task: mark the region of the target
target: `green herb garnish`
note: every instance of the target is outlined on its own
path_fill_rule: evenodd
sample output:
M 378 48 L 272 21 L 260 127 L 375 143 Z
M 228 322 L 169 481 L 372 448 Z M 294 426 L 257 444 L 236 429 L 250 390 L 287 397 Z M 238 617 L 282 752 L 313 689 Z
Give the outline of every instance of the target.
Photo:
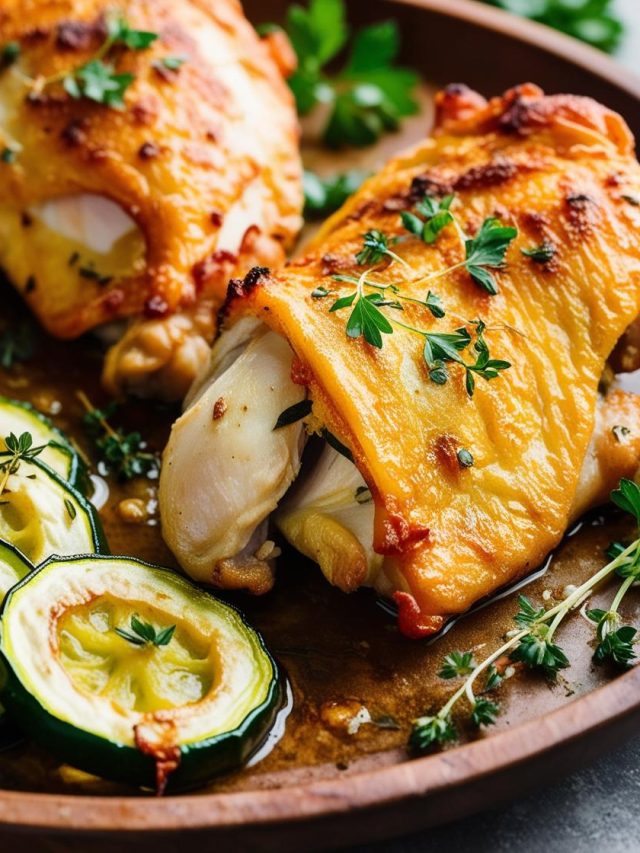
M 536 0 L 532 2 L 520 0 L 484 0 L 489 3 L 511 12 L 525 16 L 559 30 L 607 52 L 614 52 L 619 45 L 625 29 L 621 20 L 615 13 L 614 0 L 556 0 Z
M 282 412 L 279 416 L 273 428 L 274 431 L 295 423 L 305 418 L 311 413 L 313 404 L 310 399 L 306 399 L 293 405 Z
M 298 67 L 289 82 L 295 96 L 299 113 L 303 116 L 308 114 L 319 104 L 330 104 L 330 116 L 324 131 L 324 143 L 335 149 L 344 145 L 366 146 L 374 143 L 384 132 L 397 129 L 402 118 L 417 113 L 418 104 L 413 93 L 419 79 L 415 72 L 394 65 L 400 44 L 398 25 L 392 20 L 368 26 L 357 32 L 352 42 L 345 62 L 337 73 L 328 72 L 327 67 L 349 44 L 349 31 L 346 21 L 346 5 L 344 0 L 310 0 L 307 7 L 296 4 L 289 7 L 284 27 L 298 57 Z
M 46 449 L 47 445 L 33 446 L 33 436 L 28 432 L 24 432 L 18 438 L 13 432 L 3 439 L 6 450 L 0 452 L 0 471 L 2 475 L 0 482 L 0 496 L 4 493 L 9 477 L 16 474 L 23 462 L 30 463 Z
M 454 222 L 454 216 L 450 209 L 455 197 L 451 194 L 440 200 L 427 195 L 416 206 L 417 214 L 410 211 L 402 211 L 401 218 L 405 229 L 422 239 L 425 243 L 430 244 L 435 242 L 444 228 Z
M 476 665 L 471 651 L 461 652 L 455 651 L 445 657 L 441 668 L 438 674 L 440 678 L 447 679 L 452 679 L 458 677 L 465 676 L 471 673 Z
M 11 41 L 4 44 L 4 45 L 0 50 L 0 69 L 6 69 L 15 63 L 19 57 L 21 52 L 21 47 L 19 42 Z
M 555 677 L 558 671 L 569 666 L 569 661 L 563 650 L 554 640 L 556 631 L 569 614 L 582 606 L 599 586 L 609 578 L 617 575 L 624 578 L 609 609 L 586 610 L 587 617 L 597 625 L 597 646 L 593 658 L 598 662 L 608 661 L 621 668 L 626 668 L 636 659 L 635 646 L 638 635 L 633 626 L 620 626 L 619 607 L 628 590 L 640 577 L 640 538 L 625 548 L 616 542 L 611 561 L 581 585 L 571 591 L 562 601 L 548 609 L 534 606 L 524 595 L 518 598 L 519 610 L 515 617 L 516 630 L 509 633 L 505 642 L 478 664 L 468 658 L 471 653 L 453 653 L 446 658 L 440 676 L 447 678 L 470 671 L 462 684 L 435 715 L 419 717 L 414 721 L 408 747 L 422 753 L 433 746 L 457 739 L 457 733 L 452 720 L 452 709 L 464 698 L 469 704 L 471 721 L 477 726 L 494 724 L 500 705 L 479 697 L 474 686 L 480 677 L 486 673 L 484 692 L 498 688 L 502 680 L 495 663 L 507 655 L 512 661 L 519 662 L 550 677 Z M 622 480 L 619 489 L 611 493 L 612 500 L 635 517 L 640 525 L 640 487 L 629 480 Z
M 305 216 L 308 220 L 321 219 L 329 215 L 340 208 L 352 194 L 357 191 L 365 179 L 365 173 L 355 170 L 349 171 L 326 178 L 322 178 L 313 172 L 305 170 L 303 178 L 303 186 L 305 198 Z
M 0 152 L 0 161 L 6 164 L 12 164 L 16 161 L 17 154 L 16 150 L 10 147 L 4 147 Z
M 497 218 L 490 217 L 486 219 L 475 237 L 465 241 L 466 259 L 464 265 L 474 281 L 492 296 L 499 292 L 493 271 L 503 268 L 507 249 L 518 233 L 516 228 L 503 226 Z
M 130 622 L 131 631 L 120 628 L 114 628 L 115 633 L 125 640 L 134 645 L 142 647 L 148 645 L 159 647 L 167 646 L 170 642 L 173 636 L 177 626 L 173 625 L 161 630 L 157 630 L 154 626 L 149 623 L 143 622 L 137 615 L 132 615 Z
M 158 39 L 158 34 L 132 28 L 125 18 L 118 16 L 107 19 L 107 34 L 104 42 L 94 56 L 85 63 L 72 71 L 32 81 L 32 88 L 36 92 L 60 82 L 65 90 L 73 99 L 85 98 L 121 111 L 124 107 L 124 95 L 135 79 L 135 75 L 128 73 L 118 73 L 112 63 L 105 61 L 113 49 L 119 46 L 134 51 L 141 51 L 146 49 Z
M 552 260 L 557 251 L 554 245 L 547 241 L 545 241 L 537 246 L 521 249 L 522 254 L 537 263 L 545 264 Z
M 461 468 L 471 468 L 474 464 L 474 457 L 467 449 L 461 448 L 456 454 L 458 462 Z
M 177 55 L 175 56 L 166 56 L 153 61 L 151 66 L 157 69 L 166 69 L 172 71 L 178 71 L 184 64 L 187 60 L 187 56 Z
M 80 391 L 76 394 L 86 410 L 83 420 L 83 425 L 87 434 L 93 441 L 107 472 L 114 474 L 119 480 L 130 480 L 139 476 L 157 477 L 160 465 L 157 454 L 146 451 L 146 445 L 139 432 L 126 433 L 120 429 L 114 429 L 108 422 L 117 410 L 117 405 L 112 402 L 103 409 L 95 409 L 84 393 Z

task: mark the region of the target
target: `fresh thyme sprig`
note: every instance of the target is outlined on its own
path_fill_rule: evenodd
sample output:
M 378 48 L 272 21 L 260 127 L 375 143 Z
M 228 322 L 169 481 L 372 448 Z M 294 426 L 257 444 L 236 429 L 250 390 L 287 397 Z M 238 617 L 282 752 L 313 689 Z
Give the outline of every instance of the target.
M 130 625 L 131 630 L 124 629 L 116 627 L 114 630 L 116 634 L 133 645 L 142 647 L 147 645 L 151 645 L 157 647 L 167 646 L 173 637 L 177 626 L 173 625 L 161 630 L 157 630 L 152 624 L 143 621 L 135 614 L 131 616 Z
M 524 596 L 519 597 L 519 610 L 514 619 L 517 628 L 508 637 L 503 644 L 476 665 L 471 653 L 451 653 L 445 660 L 439 675 L 448 678 L 467 675 L 464 682 L 435 715 L 420 717 L 414 721 L 408 745 L 415 751 L 423 752 L 435 745 L 441 745 L 457 739 L 457 731 L 452 720 L 452 712 L 457 703 L 466 698 L 470 708 L 471 720 L 477 727 L 493 724 L 499 712 L 499 703 L 487 700 L 481 695 L 499 686 L 501 680 L 495 663 L 506 657 L 552 677 L 560 670 L 569 666 L 569 661 L 561 647 L 554 642 L 555 633 L 568 615 L 583 605 L 603 582 L 617 574 L 625 579 L 608 610 L 588 610 L 586 616 L 597 625 L 598 644 L 594 656 L 596 661 L 609 661 L 625 669 L 635 658 L 634 642 L 637 636 L 636 629 L 629 626 L 619 627 L 618 609 L 624 596 L 635 581 L 640 578 L 640 538 L 622 549 L 616 544 L 613 558 L 589 579 L 569 593 L 563 600 L 548 610 L 536 607 Z M 612 493 L 612 501 L 640 521 L 640 487 L 631 480 L 622 480 L 619 489 Z M 478 691 L 475 685 L 484 673 L 486 679 L 483 691 Z
M 635 627 L 623 625 L 619 612 L 623 600 L 630 589 L 640 578 L 640 549 L 616 569 L 616 575 L 623 580 L 608 610 L 595 609 L 587 610 L 584 615 L 596 624 L 596 636 L 599 641 L 594 654 L 594 659 L 599 663 L 608 662 L 622 669 L 628 668 L 636 658 L 634 647 L 637 635 Z M 635 483 L 627 479 L 622 479 L 618 489 L 611 496 L 613 502 L 623 510 L 633 515 L 640 526 L 640 491 Z M 619 543 L 613 543 L 608 552 L 614 558 L 624 552 L 624 547 Z
M 19 470 L 22 462 L 31 462 L 45 450 L 48 445 L 33 446 L 33 436 L 28 432 L 24 432 L 18 437 L 12 432 L 2 440 L 7 450 L 0 451 L 0 472 L 2 476 L 0 480 L 0 496 L 4 493 L 10 476 L 15 475 Z
M 86 410 L 83 420 L 83 425 L 87 433 L 93 440 L 96 447 L 100 452 L 102 460 L 107 469 L 121 480 L 129 480 L 141 476 L 157 476 L 159 469 L 159 460 L 156 454 L 145 450 L 146 445 L 139 432 L 126 433 L 120 429 L 114 429 L 108 422 L 117 409 L 116 403 L 111 403 L 103 409 L 96 409 L 83 391 L 78 391 L 76 395 Z
M 84 98 L 119 110 L 124 108 L 124 95 L 135 79 L 135 75 L 128 73 L 117 73 L 113 64 L 106 60 L 115 47 L 122 47 L 134 51 L 141 51 L 146 49 L 158 39 L 158 33 L 134 29 L 122 15 L 109 16 L 106 23 L 107 32 L 105 39 L 99 49 L 89 60 L 73 70 L 46 77 L 41 77 L 30 81 L 32 91 L 35 95 L 48 87 L 60 83 L 68 94 L 75 99 Z

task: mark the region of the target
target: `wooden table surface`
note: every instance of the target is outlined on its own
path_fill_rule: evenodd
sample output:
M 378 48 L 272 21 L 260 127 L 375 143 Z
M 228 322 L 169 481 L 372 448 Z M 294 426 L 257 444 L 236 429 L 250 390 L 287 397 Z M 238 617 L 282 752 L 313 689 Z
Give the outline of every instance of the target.
M 562 768 L 550 766 L 548 787 L 500 810 L 485 813 L 420 835 L 391 842 L 353 849 L 350 853 L 440 853 L 445 850 L 460 853 L 548 853 L 632 853 L 640 850 L 637 804 L 640 800 L 640 735 L 623 748 L 606 757 L 591 767 L 566 779 L 562 779 Z M 628 28 L 627 37 L 616 57 L 640 76 L 640 0 L 618 0 L 617 7 Z

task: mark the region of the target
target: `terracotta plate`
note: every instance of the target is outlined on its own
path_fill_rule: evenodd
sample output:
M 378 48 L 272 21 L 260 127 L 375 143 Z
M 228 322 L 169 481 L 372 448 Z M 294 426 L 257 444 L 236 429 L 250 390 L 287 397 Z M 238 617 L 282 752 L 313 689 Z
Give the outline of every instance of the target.
M 510 626 L 515 606 L 509 593 L 456 623 L 446 635 L 427 645 L 400 638 L 391 619 L 368 593 L 347 597 L 327 586 L 314 568 L 293 554 L 286 554 L 274 593 L 262 600 L 233 599 L 262 632 L 290 675 L 295 701 L 283 739 L 261 763 L 194 795 L 159 800 L 61 767 L 46 754 L 25 743 L 0 752 L 0 837 L 9 849 L 16 849 L 16 832 L 38 833 L 29 846 L 47 850 L 186 850 L 311 850 L 387 837 L 450 820 L 521 793 L 545 776 L 567 772 L 637 730 L 640 713 L 640 668 L 614 680 L 591 663 L 592 627 L 576 613 L 564 630 L 560 641 L 574 664 L 554 686 L 523 674 L 512 678 L 501 689 L 502 715 L 490 735 L 419 760 L 408 760 L 404 746 L 412 717 L 435 708 L 451 687 L 436 676 L 442 656 L 454 649 L 491 648 Z M 425 134 L 431 121 L 430 96 L 434 86 L 461 80 L 489 95 L 530 79 L 550 92 L 567 91 L 592 95 L 622 113 L 640 135 L 640 82 L 602 55 L 546 29 L 465 0 L 349 0 L 353 24 L 395 16 L 402 26 L 404 61 L 425 75 L 424 112 L 371 152 L 336 156 L 309 149 L 307 158 L 316 168 L 338 170 L 348 165 L 374 166 L 392 151 Z M 96 393 L 100 356 L 85 342 L 65 346 L 42 340 L 36 361 L 9 376 L 0 371 L 0 393 L 29 398 L 44 408 L 54 400 L 63 404 L 57 422 L 82 442 L 76 388 Z M 625 521 L 609 512 L 584 520 L 527 588 L 530 597 L 561 596 L 566 584 L 579 582 L 601 565 L 607 542 L 631 533 Z M 155 526 L 128 532 L 117 519 L 115 506 L 125 493 L 115 490 L 103 516 L 113 550 L 160 562 L 170 562 Z M 120 413 L 129 429 L 141 424 L 150 442 L 161 448 L 172 415 L 133 404 Z M 247 11 L 255 22 L 280 19 L 286 1 L 247 0 Z M 375 720 L 391 718 L 398 727 L 386 728 L 368 724 L 349 734 L 347 720 L 363 706 Z M 3 287 L 3 316 L 20 319 L 24 313 Z M 638 618 L 632 599 L 626 617 Z M 605 602 L 611 589 L 599 592 Z

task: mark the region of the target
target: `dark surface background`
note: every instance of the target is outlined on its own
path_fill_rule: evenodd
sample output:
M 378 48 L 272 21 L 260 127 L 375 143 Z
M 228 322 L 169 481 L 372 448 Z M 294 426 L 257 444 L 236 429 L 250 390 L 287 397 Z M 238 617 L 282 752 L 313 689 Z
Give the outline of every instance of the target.
M 563 779 L 562 768 L 550 766 L 548 784 L 540 791 L 499 810 L 489 812 L 397 841 L 352 848 L 351 853 L 439 853 L 443 851 L 454 853 L 559 853 L 591 853 L 596 850 L 605 853 L 633 853 L 640 850 L 640 830 L 637 805 L 640 801 L 640 735 L 590 768 Z
M 548 782 L 545 788 L 506 807 L 474 816 L 450 825 L 399 840 L 352 848 L 350 853 L 439 853 L 446 850 L 452 853 L 543 853 L 591 853 L 596 850 L 605 853 L 633 853 L 640 850 L 640 734 L 634 740 L 589 768 L 565 778 L 561 767 L 550 767 Z M 628 23 L 629 32 L 617 58 L 636 73 L 640 73 L 640 0 L 618 0 L 618 8 Z

